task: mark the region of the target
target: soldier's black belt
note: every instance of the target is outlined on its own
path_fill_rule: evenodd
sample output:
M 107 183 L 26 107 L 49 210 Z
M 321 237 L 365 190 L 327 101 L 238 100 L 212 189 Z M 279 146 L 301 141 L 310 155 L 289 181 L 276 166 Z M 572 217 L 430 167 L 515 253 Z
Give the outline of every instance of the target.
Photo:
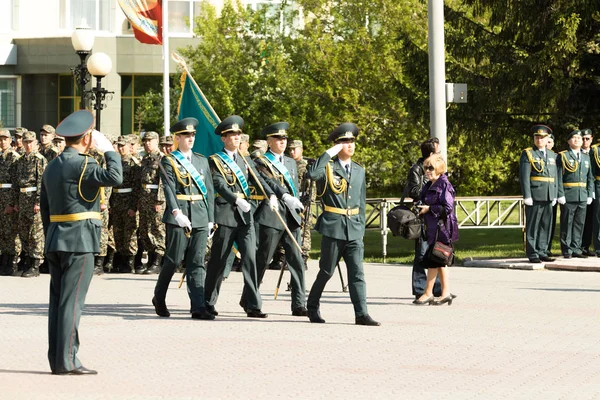
M 529 180 L 533 181 L 537 181 L 550 182 L 554 182 L 555 180 L 555 178 L 553 177 L 545 177 L 537 176 L 533 176 L 529 178 L 531 179 Z
M 102 218 L 100 212 L 83 212 L 79 213 L 68 214 L 56 215 L 50 215 L 50 222 L 70 222 L 83 220 L 90 219 L 94 219 L 101 220 Z
M 325 205 L 324 207 L 324 211 L 342 215 L 346 215 L 348 216 L 355 215 L 359 214 L 359 208 L 349 209 L 347 209 L 332 207 Z

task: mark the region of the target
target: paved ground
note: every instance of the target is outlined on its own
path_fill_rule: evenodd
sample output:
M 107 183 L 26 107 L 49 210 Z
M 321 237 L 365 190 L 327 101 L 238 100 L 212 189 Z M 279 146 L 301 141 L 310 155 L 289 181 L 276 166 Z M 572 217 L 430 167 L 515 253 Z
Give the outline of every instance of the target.
M 459 296 L 451 307 L 412 306 L 410 292 L 410 268 L 406 266 L 373 264 L 366 266 L 370 312 L 383 325 L 379 327 L 356 326 L 347 293 L 341 293 L 338 277 L 330 282 L 321 311 L 328 324 L 316 325 L 289 315 L 289 293 L 284 291 L 276 301 L 272 300 L 277 274 L 269 270 L 264 285 L 264 311 L 270 313 L 268 320 L 248 320 L 237 305 L 242 277 L 236 272 L 225 282 L 217 308 L 221 314 L 216 321 L 197 321 L 189 319 L 187 293 L 174 281 L 167 300 L 173 315 L 168 320 L 156 317 L 150 304 L 155 276 L 107 275 L 93 280 L 80 329 L 82 345 L 79 356 L 87 367 L 99 370 L 100 375 L 90 377 L 54 376 L 49 373 L 46 357 L 48 275 L 36 279 L 0 278 L 0 399 L 139 399 L 174 398 L 225 399 L 495 399 L 600 399 L 600 274 L 590 272 L 534 271 L 453 267 L 451 271 L 452 291 Z M 317 265 L 312 263 L 307 278 L 312 284 Z

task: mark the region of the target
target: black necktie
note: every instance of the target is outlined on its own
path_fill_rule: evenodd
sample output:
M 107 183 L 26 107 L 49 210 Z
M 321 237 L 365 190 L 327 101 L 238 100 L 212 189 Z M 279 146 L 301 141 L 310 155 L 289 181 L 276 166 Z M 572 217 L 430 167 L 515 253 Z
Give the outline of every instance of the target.
M 580 161 L 580 154 L 578 151 L 577 156 L 577 161 Z
M 233 153 L 233 161 L 236 162 L 237 162 L 237 153 Z
M 279 161 L 282 165 L 283 163 L 283 158 L 281 155 L 279 158 Z
M 348 163 L 345 167 L 347 174 L 349 181 L 350 179 L 350 166 Z

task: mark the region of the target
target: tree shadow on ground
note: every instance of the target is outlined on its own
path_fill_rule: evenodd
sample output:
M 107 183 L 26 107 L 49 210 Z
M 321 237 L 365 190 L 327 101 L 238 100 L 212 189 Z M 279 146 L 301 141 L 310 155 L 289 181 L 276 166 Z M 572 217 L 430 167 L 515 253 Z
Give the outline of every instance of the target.
M 138 320 L 156 318 L 154 311 L 153 306 L 148 304 L 86 304 L 83 311 L 83 315 L 118 317 L 125 319 Z M 31 303 L 27 304 L 21 303 L 15 303 L 13 304 L 1 304 L 2 310 L 0 310 L 0 315 L 13 315 L 36 316 L 47 316 L 48 312 L 48 303 Z M 183 312 L 188 310 L 174 310 Z

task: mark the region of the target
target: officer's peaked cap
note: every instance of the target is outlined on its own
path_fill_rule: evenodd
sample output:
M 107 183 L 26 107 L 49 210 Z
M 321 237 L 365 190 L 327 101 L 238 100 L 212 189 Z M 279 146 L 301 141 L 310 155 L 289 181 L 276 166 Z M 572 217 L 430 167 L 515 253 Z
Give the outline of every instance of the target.
M 538 124 L 533 126 L 532 129 L 534 136 L 547 136 L 553 133 L 552 129 L 545 125 Z
M 215 129 L 215 134 L 220 135 L 224 135 L 231 132 L 241 132 L 244 124 L 242 117 L 235 115 L 231 115 L 223 120 Z
M 89 132 L 93 129 L 94 121 L 94 115 L 88 110 L 80 110 L 71 114 L 61 121 L 56 128 L 56 134 L 57 134 L 66 138 L 77 138 Z
M 198 124 L 198 119 L 190 117 L 188 118 L 184 118 L 179 121 L 173 125 L 170 129 L 171 133 L 175 135 L 180 134 L 185 134 L 192 133 L 196 132 L 196 127 Z
M 350 139 L 354 139 L 358 136 L 359 130 L 357 126 L 353 123 L 347 122 L 341 124 L 332 131 L 329 136 L 327 140 L 334 142 Z
M 282 137 L 287 138 L 287 131 L 289 128 L 289 122 L 277 122 L 266 127 L 262 130 L 261 135 L 266 138 L 273 137 Z

